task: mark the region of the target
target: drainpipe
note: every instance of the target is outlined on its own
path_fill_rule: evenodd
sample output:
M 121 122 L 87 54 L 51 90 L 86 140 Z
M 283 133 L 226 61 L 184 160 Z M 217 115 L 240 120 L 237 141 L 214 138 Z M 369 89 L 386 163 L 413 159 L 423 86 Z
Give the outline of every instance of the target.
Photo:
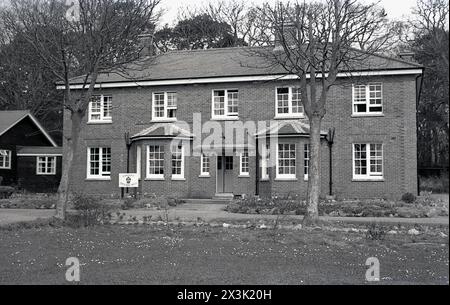
M 419 107 L 420 98 L 422 90 L 424 68 L 422 68 L 422 74 L 416 76 L 416 160 L 417 158 L 416 163 L 417 170 L 416 168 L 417 182 L 417 195 L 420 195 L 420 178 L 418 173 L 419 163 L 419 153 L 417 148 L 419 132 L 419 120 L 418 122 L 419 117 L 418 113 Z M 419 84 L 418 80 L 420 77 L 420 84 L 418 89 L 417 87 L 418 83 Z
M 129 173 L 129 167 L 130 151 L 132 144 L 129 134 L 129 132 L 125 132 L 124 136 L 127 149 L 127 158 L 126 169 L 126 173 Z M 129 193 L 129 189 L 127 188 L 126 187 L 126 191 L 127 195 Z M 122 199 L 123 197 L 123 187 L 122 189 Z
M 332 173 L 333 175 L 332 169 L 333 165 L 332 156 L 332 148 L 334 141 L 335 132 L 335 128 L 333 127 L 334 128 L 330 128 L 326 137 L 327 142 L 329 149 L 329 195 L 332 196 L 333 194 L 333 184 Z

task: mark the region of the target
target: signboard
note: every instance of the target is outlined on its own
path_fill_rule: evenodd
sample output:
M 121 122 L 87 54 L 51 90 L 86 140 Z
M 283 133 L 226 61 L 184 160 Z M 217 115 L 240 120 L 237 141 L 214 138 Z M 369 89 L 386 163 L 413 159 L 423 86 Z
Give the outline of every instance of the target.
M 119 187 L 122 188 L 137 188 L 139 184 L 138 174 L 136 173 L 123 173 L 119 174 Z

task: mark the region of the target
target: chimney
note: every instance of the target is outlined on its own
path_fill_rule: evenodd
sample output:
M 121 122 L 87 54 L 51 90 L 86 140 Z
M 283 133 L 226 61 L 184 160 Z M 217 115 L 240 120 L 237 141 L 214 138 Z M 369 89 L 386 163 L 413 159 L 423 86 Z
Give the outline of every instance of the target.
M 146 33 L 138 35 L 139 41 L 139 57 L 142 58 L 152 56 L 154 55 L 153 42 L 154 37 L 153 34 Z
M 275 44 L 274 51 L 279 51 L 284 49 L 281 45 L 283 38 L 286 44 L 286 45 L 294 49 L 297 45 L 297 36 L 298 36 L 297 32 L 298 30 L 295 23 L 291 22 L 287 22 L 278 26 L 277 25 L 275 36 L 276 34 L 275 40 Z
M 398 57 L 403 60 L 411 62 L 415 62 L 415 53 L 410 51 L 403 51 L 398 53 Z

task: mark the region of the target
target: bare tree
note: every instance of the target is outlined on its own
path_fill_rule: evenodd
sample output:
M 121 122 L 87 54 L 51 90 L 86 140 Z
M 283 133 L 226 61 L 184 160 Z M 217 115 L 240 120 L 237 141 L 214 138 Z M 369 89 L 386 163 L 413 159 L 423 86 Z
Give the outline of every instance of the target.
M 385 11 L 374 4 L 364 5 L 355 0 L 328 0 L 324 2 L 302 3 L 278 3 L 274 6 L 266 4 L 259 8 L 258 14 L 271 23 L 271 31 L 259 36 L 262 40 L 276 38 L 275 48 L 253 48 L 248 52 L 252 55 L 262 56 L 271 64 L 282 67 L 287 74 L 298 75 L 302 102 L 310 124 L 310 176 L 308 183 L 307 214 L 305 218 L 305 223 L 314 222 L 318 219 L 318 209 L 320 190 L 320 162 L 321 158 L 320 145 L 320 135 L 322 124 L 322 120 L 326 112 L 329 90 L 335 84 L 339 73 L 351 71 L 360 66 L 370 55 L 379 51 L 385 44 L 388 34 L 380 30 L 379 26 L 386 18 Z M 271 41 L 261 41 L 260 45 L 271 45 Z
M 69 197 L 70 174 L 78 141 L 82 122 L 94 91 L 99 73 L 106 71 L 113 71 L 117 73 L 125 73 L 125 68 L 129 63 L 137 60 L 139 52 L 139 35 L 153 28 L 158 16 L 157 7 L 161 0 L 77 0 L 72 8 L 65 5 L 65 1 L 59 0 L 11 0 L 11 8 L 2 15 L 5 27 L 10 31 L 20 35 L 31 45 L 38 56 L 44 61 L 55 77 L 64 87 L 64 101 L 63 105 L 70 118 L 70 133 L 65 135 L 63 142 L 65 149 L 62 176 L 58 192 L 57 217 L 64 218 Z M 70 88 L 71 78 L 78 75 L 83 75 L 83 90 L 75 95 Z

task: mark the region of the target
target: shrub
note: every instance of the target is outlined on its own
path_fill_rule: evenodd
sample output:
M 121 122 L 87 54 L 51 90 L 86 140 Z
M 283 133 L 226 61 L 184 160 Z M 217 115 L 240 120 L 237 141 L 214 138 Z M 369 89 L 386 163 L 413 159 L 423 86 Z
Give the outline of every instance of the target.
M 402 195 L 401 200 L 406 203 L 414 203 L 416 199 L 416 196 L 411 193 L 407 192 Z
M 375 240 L 382 240 L 385 238 L 386 234 L 384 227 L 375 223 L 373 223 L 368 226 L 368 229 L 366 233 L 366 239 Z
M 14 190 L 14 188 L 9 186 L 1 186 L 0 184 L 0 199 L 4 198 L 4 199 L 8 198 L 13 194 Z
M 421 176 L 419 180 L 420 184 L 420 190 L 423 191 L 431 192 L 436 193 L 448 193 L 449 191 L 449 176 L 448 172 L 444 173 L 440 176 L 422 177 Z
M 73 205 L 74 209 L 78 211 L 78 214 L 73 216 L 71 221 L 75 222 L 79 221 L 80 225 L 89 226 L 98 224 L 103 223 L 111 218 L 110 210 L 111 212 L 112 207 L 102 202 L 97 198 L 93 196 L 89 196 L 81 194 L 75 194 L 72 200 Z
M 133 208 L 136 201 L 134 198 L 125 198 L 125 199 L 122 205 L 121 206 L 122 210 L 128 210 Z

